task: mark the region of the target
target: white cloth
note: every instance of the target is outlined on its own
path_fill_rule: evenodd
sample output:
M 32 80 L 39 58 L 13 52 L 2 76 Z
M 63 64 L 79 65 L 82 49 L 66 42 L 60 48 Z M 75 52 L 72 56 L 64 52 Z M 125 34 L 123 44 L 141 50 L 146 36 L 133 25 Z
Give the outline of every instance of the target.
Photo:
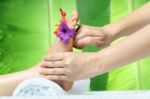
M 63 95 L 67 95 L 67 91 L 66 93 L 59 85 L 52 81 L 50 81 L 44 78 L 31 78 L 33 79 L 29 79 L 24 81 L 20 84 L 19 85 L 15 90 L 13 94 L 13 96 L 48 96 Z

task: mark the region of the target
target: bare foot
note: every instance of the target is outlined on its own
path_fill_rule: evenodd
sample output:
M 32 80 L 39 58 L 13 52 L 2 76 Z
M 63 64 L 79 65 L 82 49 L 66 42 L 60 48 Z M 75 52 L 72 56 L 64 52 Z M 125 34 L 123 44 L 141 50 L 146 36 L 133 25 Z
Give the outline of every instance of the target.
M 73 43 L 73 38 L 71 38 L 67 44 L 65 44 L 61 41 L 58 39 L 54 42 L 49 50 L 49 53 L 53 53 L 64 52 L 72 51 Z M 74 28 L 76 25 L 78 21 L 78 13 L 75 11 L 74 11 L 70 20 L 69 19 L 67 23 L 69 27 Z
M 66 44 L 63 43 L 63 42 L 58 39 L 54 42 L 49 50 L 49 53 L 48 54 L 56 53 L 63 52 L 71 52 L 73 48 L 73 38 L 70 38 L 69 42 Z M 78 21 L 78 13 L 75 11 L 74 11 L 70 20 L 67 21 L 67 23 L 70 28 L 74 28 L 76 25 Z M 67 91 L 71 89 L 73 85 L 73 82 L 69 81 L 56 81 L 63 89 Z

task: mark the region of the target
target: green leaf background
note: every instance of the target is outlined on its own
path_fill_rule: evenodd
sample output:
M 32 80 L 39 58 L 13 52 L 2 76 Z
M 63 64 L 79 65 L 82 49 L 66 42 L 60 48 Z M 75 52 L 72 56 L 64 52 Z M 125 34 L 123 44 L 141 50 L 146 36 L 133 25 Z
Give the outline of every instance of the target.
M 148 59 L 141 60 L 128 65 L 123 67 L 116 70 L 111 71 L 109 74 L 107 86 L 108 91 L 109 90 L 135 90 L 150 89 L 150 79 L 148 77 L 150 74 L 149 70 L 150 68 L 150 58 L 146 58 Z M 111 5 L 112 5 L 111 12 L 111 21 L 114 21 L 120 19 L 122 17 L 127 15 L 136 9 L 144 4 L 150 0 L 112 0 Z M 114 44 L 121 41 L 122 39 L 117 40 Z
M 119 19 L 122 17 L 127 15 L 136 9 L 144 4 L 150 0 L 0 0 L 0 74 L 5 74 L 18 71 L 23 70 L 32 66 L 38 63 L 46 53 L 48 49 L 51 44 L 55 39 L 53 32 L 55 29 L 54 25 L 58 22 L 60 17 L 59 12 L 57 7 L 63 8 L 67 13 L 69 18 L 71 16 L 71 12 L 76 9 L 80 15 L 80 23 L 83 24 L 95 26 L 102 26 Z M 150 59 L 148 58 L 143 60 L 138 61 L 123 67 L 93 78 L 91 78 L 91 82 L 89 87 L 91 91 L 104 90 L 133 90 L 150 89 L 150 78 L 148 77 L 150 74 L 149 70 L 150 68 Z M 75 52 L 93 52 L 101 50 L 93 46 L 88 46 L 81 50 L 74 49 Z M 123 39 L 119 39 L 112 44 L 114 44 L 119 42 Z
M 48 29 L 48 7 L 47 0 L 0 0 L 0 74 L 4 74 L 21 70 L 28 68 L 36 64 L 40 61 L 47 50 L 48 48 L 48 43 L 49 35 L 47 27 Z

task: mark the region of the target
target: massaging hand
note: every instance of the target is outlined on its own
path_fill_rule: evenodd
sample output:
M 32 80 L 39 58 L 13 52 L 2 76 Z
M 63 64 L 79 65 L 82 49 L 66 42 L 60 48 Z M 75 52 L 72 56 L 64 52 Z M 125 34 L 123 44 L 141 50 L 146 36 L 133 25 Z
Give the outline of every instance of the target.
M 69 80 L 71 81 L 85 79 L 92 77 L 93 77 L 99 74 L 102 69 L 103 68 L 99 65 L 100 63 L 98 53 L 78 53 L 64 52 L 66 53 L 62 53 L 52 54 L 50 55 L 45 58 L 45 63 L 41 66 L 42 68 L 40 72 L 43 76 L 44 74 L 46 78 L 52 80 Z
M 103 28 L 98 27 L 94 27 L 85 25 L 81 25 L 81 27 L 79 28 L 77 36 L 75 38 L 75 42 L 74 46 L 77 48 L 82 48 L 87 45 L 93 45 L 97 47 L 102 47 L 100 48 L 106 47 L 110 45 L 113 39 L 113 34 L 108 32 L 108 31 Z

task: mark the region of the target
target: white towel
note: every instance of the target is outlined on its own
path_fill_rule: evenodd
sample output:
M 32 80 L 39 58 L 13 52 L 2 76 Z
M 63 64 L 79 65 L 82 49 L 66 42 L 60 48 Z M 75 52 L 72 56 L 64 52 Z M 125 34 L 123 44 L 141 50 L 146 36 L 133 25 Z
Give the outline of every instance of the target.
M 31 78 L 33 79 L 29 79 L 24 81 L 20 84 L 19 85 L 15 90 L 13 94 L 13 96 L 48 96 L 63 95 L 67 95 L 67 91 L 66 93 L 59 85 L 52 81 L 50 81 L 44 78 Z

